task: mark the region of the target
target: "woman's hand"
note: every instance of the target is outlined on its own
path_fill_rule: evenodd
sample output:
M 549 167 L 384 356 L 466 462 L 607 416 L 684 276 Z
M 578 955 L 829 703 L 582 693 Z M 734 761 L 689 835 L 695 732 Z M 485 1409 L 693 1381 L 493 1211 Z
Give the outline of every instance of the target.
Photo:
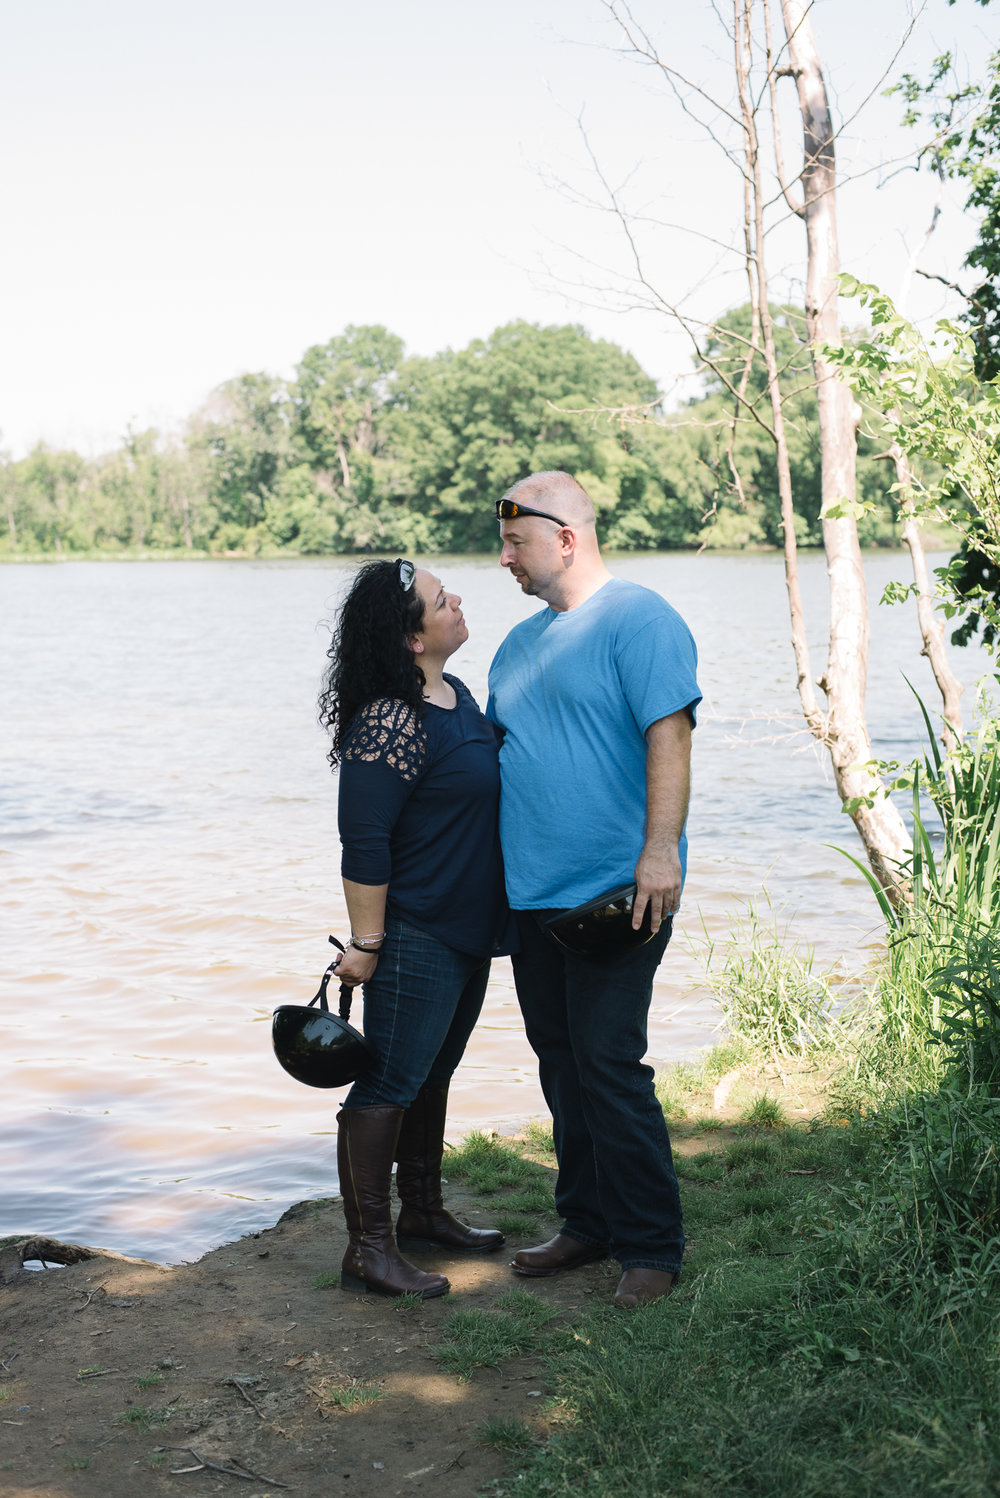
M 373 975 L 377 966 L 378 952 L 367 952 L 349 945 L 347 949 L 338 959 L 334 970 L 338 982 L 352 988 L 368 981 Z

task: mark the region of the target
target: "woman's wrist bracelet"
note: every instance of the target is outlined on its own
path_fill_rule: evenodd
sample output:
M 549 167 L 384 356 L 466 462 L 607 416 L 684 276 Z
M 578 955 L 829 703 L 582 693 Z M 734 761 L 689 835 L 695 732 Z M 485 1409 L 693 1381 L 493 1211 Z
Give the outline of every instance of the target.
M 385 933 L 374 934 L 364 937 L 356 937 L 352 935 L 346 944 L 366 954 L 376 955 L 381 950 L 384 939 Z

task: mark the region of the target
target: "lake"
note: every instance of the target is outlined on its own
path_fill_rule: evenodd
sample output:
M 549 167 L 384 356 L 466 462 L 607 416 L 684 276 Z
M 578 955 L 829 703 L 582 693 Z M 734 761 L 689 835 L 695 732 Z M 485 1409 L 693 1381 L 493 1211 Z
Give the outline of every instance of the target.
M 348 933 L 340 885 L 335 792 L 314 710 L 331 614 L 355 563 L 342 560 L 23 564 L 0 569 L 0 612 L 4 644 L 0 818 L 5 959 L 0 1002 L 3 1084 L 0 1100 L 0 1235 L 28 1230 L 176 1263 L 274 1221 L 292 1201 L 335 1192 L 335 1095 L 302 1088 L 280 1071 L 269 1046 L 270 1013 L 279 1002 L 307 1002 L 328 959 L 327 932 Z M 880 934 L 874 900 L 860 876 L 831 843 L 860 855 L 860 842 L 840 809 L 825 759 L 800 727 L 780 556 L 660 554 L 614 559 L 613 571 L 662 592 L 687 619 L 699 643 L 704 698 L 695 744 L 688 883 L 676 937 L 660 971 L 650 1023 L 650 1058 L 662 1064 L 711 1043 L 717 1016 L 703 979 L 704 941 L 724 942 L 736 911 L 765 888 L 783 926 L 816 951 L 818 966 L 856 974 Z M 484 1014 L 452 1090 L 451 1138 L 476 1127 L 506 1130 L 545 1111 L 516 1007 L 509 962 L 496 963 Z M 903 759 L 919 744 L 920 720 L 904 671 L 935 711 L 938 702 L 911 608 L 874 608 L 869 714 L 877 753 Z M 509 627 L 537 607 L 490 558 L 439 558 L 428 565 L 462 596 L 471 640 L 451 665 L 483 704 L 491 652 Z M 809 554 L 800 561 L 817 677 L 825 661 L 826 559 Z M 889 578 L 908 578 L 905 555 L 878 553 L 866 560 L 873 606 Z M 972 684 L 987 664 L 977 652 L 952 652 L 960 678 Z

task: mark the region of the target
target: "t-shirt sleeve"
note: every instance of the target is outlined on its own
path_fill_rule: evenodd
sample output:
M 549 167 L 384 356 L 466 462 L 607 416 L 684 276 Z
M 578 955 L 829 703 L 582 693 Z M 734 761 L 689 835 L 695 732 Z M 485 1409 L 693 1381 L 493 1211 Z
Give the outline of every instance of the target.
M 696 722 L 696 710 L 702 696 L 697 681 L 697 653 L 693 636 L 685 623 L 675 611 L 666 606 L 622 641 L 616 652 L 616 662 L 624 694 L 641 732 L 645 735 L 651 723 L 687 708 L 693 727 Z
M 388 699 L 366 703 L 353 720 L 341 757 L 338 809 L 338 822 L 342 846 L 341 876 L 356 883 L 372 885 L 388 884 L 391 874 L 391 836 L 396 823 L 422 771 L 426 753 L 426 739 L 415 712 L 404 703 Z

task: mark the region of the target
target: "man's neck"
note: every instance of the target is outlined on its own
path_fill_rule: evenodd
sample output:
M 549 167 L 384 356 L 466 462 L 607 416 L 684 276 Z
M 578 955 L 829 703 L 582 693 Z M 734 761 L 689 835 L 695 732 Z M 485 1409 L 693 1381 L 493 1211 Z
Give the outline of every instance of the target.
M 584 573 L 579 573 L 574 570 L 566 573 L 548 592 L 549 596 L 541 595 L 550 608 L 557 612 L 568 612 L 578 607 L 590 599 L 611 579 L 612 575 L 602 562 L 597 566 L 589 569 Z

